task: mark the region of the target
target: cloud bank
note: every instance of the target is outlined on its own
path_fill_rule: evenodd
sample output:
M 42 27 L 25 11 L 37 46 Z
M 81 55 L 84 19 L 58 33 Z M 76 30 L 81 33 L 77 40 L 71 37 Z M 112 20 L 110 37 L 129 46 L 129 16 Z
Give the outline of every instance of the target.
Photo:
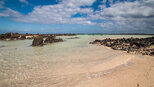
M 109 2 L 108 2 L 105 0 L 102 1 L 103 4 L 99 5 L 100 9 L 101 10 L 94 11 L 93 8 L 89 7 L 87 6 L 90 6 L 97 0 L 63 0 L 58 4 L 54 5 L 50 5 L 38 6 L 34 7 L 33 11 L 25 15 L 22 14 L 9 8 L 0 13 L 0 17 L 1 16 L 13 17 L 13 20 L 20 22 L 34 23 L 47 24 L 77 24 L 92 25 L 96 25 L 101 27 L 105 29 L 130 30 L 149 30 L 154 31 L 154 0 L 139 0 L 132 2 L 128 1 L 128 0 L 124 2 L 117 1 L 115 4 L 113 0 L 109 0 Z M 82 16 L 76 17 L 72 17 L 77 14 L 84 14 L 87 16 L 83 17 Z M 110 6 L 108 7 L 105 6 L 106 3 L 110 3 Z M 25 0 L 19 0 L 22 2 L 29 3 Z M 83 8 L 80 6 L 86 6 L 88 7 Z

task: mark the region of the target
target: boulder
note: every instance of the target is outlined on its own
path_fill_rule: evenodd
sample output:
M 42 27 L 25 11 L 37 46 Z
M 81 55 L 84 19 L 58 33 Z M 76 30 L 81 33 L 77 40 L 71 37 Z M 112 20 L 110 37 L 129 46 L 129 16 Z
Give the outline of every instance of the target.
M 150 54 L 148 55 L 154 56 L 154 52 L 150 52 Z
M 6 39 L 5 35 L 3 34 L 0 35 L 0 40 L 2 40 Z
M 43 46 L 43 37 L 41 36 L 38 36 L 34 37 L 34 39 L 32 43 L 32 46 Z
M 46 43 L 50 43 L 54 42 L 55 36 L 50 36 L 46 38 L 44 42 Z
M 15 40 L 16 38 L 16 40 L 20 38 L 20 35 L 16 34 L 12 36 L 11 39 L 11 40 Z
M 63 42 L 63 40 L 61 39 L 53 39 L 54 42 Z
M 20 40 L 25 40 L 26 38 L 26 36 L 25 35 L 21 35 Z
M 12 40 L 16 40 L 20 39 L 20 34 L 19 33 L 15 33 L 9 32 L 11 33 L 7 33 L 0 35 L 0 40 L 8 40 L 6 41 Z
M 0 36 L 0 40 L 11 40 L 12 36 L 13 38 L 13 33 L 11 32 L 9 33 L 1 34 Z
M 13 35 L 13 33 L 11 32 L 9 33 L 7 33 L 5 34 L 7 38 L 11 38 Z
M 55 36 L 49 36 L 51 37 L 47 37 L 44 42 L 45 43 L 50 43 L 61 42 L 64 40 L 60 39 L 55 39 Z

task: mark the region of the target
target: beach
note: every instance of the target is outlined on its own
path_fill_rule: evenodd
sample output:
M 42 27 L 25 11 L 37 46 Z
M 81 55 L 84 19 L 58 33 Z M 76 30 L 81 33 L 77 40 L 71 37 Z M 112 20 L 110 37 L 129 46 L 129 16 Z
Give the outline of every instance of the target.
M 113 70 L 111 70 L 111 73 L 107 74 L 105 74 L 102 76 L 101 77 L 92 79 L 87 81 L 82 84 L 76 87 L 154 87 L 154 74 L 153 76 L 154 70 L 154 63 L 153 65 L 154 60 L 153 57 L 142 57 L 142 58 L 135 56 L 130 57 L 132 58 L 131 62 L 133 62 L 133 64 L 128 66 L 127 65 L 124 67 L 119 67 Z M 124 57 L 129 57 L 128 55 Z
M 154 57 L 145 55 L 128 53 L 123 51 L 115 50 L 105 46 L 99 46 L 88 43 L 96 39 L 115 38 L 122 38 L 135 37 L 140 38 L 151 37 L 151 35 L 78 35 L 76 36 L 60 36 L 56 38 L 61 38 L 65 41 L 63 42 L 56 43 L 45 45 L 42 47 L 32 47 L 31 44 L 32 40 L 5 41 L 0 41 L 0 87 L 154 87 Z M 67 39 L 71 37 L 80 37 L 76 39 Z

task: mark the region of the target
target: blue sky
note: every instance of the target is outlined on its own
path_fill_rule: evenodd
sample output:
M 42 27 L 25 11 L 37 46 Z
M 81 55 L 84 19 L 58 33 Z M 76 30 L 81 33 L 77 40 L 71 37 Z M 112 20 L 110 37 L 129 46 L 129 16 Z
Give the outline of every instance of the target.
M 29 33 L 154 33 L 154 8 L 153 3 L 154 5 L 154 0 L 1 0 L 0 3 L 0 33 L 10 32 Z

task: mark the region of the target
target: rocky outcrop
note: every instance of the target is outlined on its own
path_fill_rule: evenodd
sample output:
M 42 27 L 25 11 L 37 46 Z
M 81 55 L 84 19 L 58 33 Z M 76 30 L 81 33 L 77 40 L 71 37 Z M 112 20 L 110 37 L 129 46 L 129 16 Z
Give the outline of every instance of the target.
M 46 44 L 53 43 L 60 42 L 64 41 L 61 39 L 56 39 L 55 36 L 50 36 L 45 39 L 45 41 L 43 40 L 43 36 L 39 35 L 35 35 L 34 39 L 32 43 L 32 46 L 42 46 Z
M 38 36 L 34 37 L 34 39 L 32 43 L 32 46 L 43 46 L 44 42 L 43 44 L 43 37 L 41 36 Z
M 10 33 L 1 34 L 0 36 L 0 40 L 19 40 L 32 39 L 33 37 L 33 35 L 28 35 L 28 36 L 25 34 L 14 33 L 10 32 Z
M 44 42 L 45 43 L 50 43 L 61 42 L 64 40 L 60 39 L 56 39 L 55 36 L 49 36 L 51 37 L 47 37 Z
M 109 47 L 110 47 L 115 50 L 120 50 L 127 51 L 129 53 L 140 53 L 144 55 L 149 55 L 154 56 L 154 37 L 150 37 L 148 38 L 129 38 L 125 39 L 127 38 L 117 39 L 112 39 L 108 38 L 103 40 L 96 40 L 92 42 L 89 43 L 92 44 L 96 44 L 103 45 Z
M 55 40 L 55 36 L 50 36 L 46 38 L 44 42 L 47 43 L 52 43 L 53 41 L 54 38 Z
M 1 34 L 0 37 L 1 40 L 10 40 L 14 38 L 13 35 L 13 33 L 11 32 L 9 33 Z
M 26 34 L 12 33 L 11 31 L 10 33 L 0 34 L 0 40 L 7 40 L 8 42 L 9 40 L 25 40 L 25 39 L 34 39 L 35 36 L 39 35 L 39 36 L 42 36 L 43 38 L 54 37 L 54 36 L 75 36 L 76 34 L 28 34 L 27 32 Z M 54 40 L 54 41 L 61 41 L 61 39 L 56 39 L 56 40 Z M 53 40 L 52 41 L 53 41 Z

